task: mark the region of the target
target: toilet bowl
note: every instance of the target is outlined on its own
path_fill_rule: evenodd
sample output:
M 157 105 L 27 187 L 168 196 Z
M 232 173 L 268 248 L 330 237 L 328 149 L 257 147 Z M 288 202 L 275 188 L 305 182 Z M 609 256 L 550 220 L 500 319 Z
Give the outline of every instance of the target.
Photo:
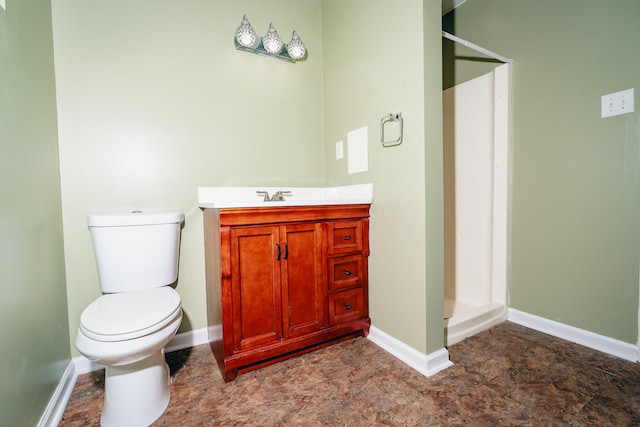
M 82 312 L 75 342 L 77 350 L 88 359 L 105 366 L 105 388 L 101 423 L 102 427 L 123 426 L 148 426 L 162 415 L 170 402 L 170 372 L 164 357 L 164 348 L 177 332 L 183 316 L 179 294 L 170 285 L 176 281 L 179 234 L 179 224 L 184 218 L 181 213 L 157 214 L 130 214 L 89 217 L 89 225 L 92 235 L 100 279 L 100 287 L 105 294 L 94 301 Z
M 169 287 L 131 293 L 106 295 L 93 302 L 83 313 L 75 342 L 77 349 L 86 357 L 94 362 L 106 365 L 105 378 L 105 394 L 101 422 L 102 426 L 147 426 L 157 419 L 166 409 L 170 400 L 170 380 L 169 369 L 164 358 L 164 348 L 175 334 L 182 320 L 182 311 L 178 294 Z M 140 317 L 147 322 L 155 324 L 140 329 L 141 321 L 126 330 L 124 321 L 114 328 L 113 317 L 126 317 L 118 304 L 135 304 L 146 298 L 151 308 L 148 312 L 138 309 L 138 313 L 142 312 L 146 315 Z M 160 304 L 163 299 L 175 304 L 165 304 L 166 312 L 162 315 L 156 304 Z M 156 319 L 152 319 L 151 314 L 159 314 Z M 114 334 L 114 329 L 119 329 L 120 334 Z M 161 295 L 171 293 L 176 295 Z
M 83 311 L 76 339 L 76 348 L 88 359 L 100 364 L 112 366 L 134 363 L 149 356 L 164 347 L 173 336 L 179 326 L 182 314 L 179 294 L 171 286 L 147 290 L 125 293 L 104 295 L 93 302 Z

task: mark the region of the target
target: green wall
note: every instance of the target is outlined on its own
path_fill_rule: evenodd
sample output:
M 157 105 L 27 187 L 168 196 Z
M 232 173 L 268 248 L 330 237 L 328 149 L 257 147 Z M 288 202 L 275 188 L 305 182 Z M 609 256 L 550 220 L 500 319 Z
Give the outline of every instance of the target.
M 443 348 L 442 215 L 442 166 L 440 38 L 441 12 L 439 1 L 419 1 L 391 2 L 380 0 L 322 0 L 324 58 L 324 91 L 325 153 L 328 184 L 374 183 L 374 201 L 371 212 L 370 308 L 373 325 L 425 354 Z M 344 141 L 346 154 L 348 132 L 366 126 L 368 129 L 369 171 L 348 175 L 347 156 L 339 161 L 335 157 L 335 142 Z M 402 112 L 404 120 L 404 139 L 400 146 L 384 148 L 380 143 L 380 119 L 388 113 Z M 425 165 L 435 166 L 425 175 Z
M 424 104 L 425 126 L 425 212 L 426 232 L 425 236 L 426 254 L 425 262 L 426 272 L 427 322 L 426 326 L 427 340 L 427 355 L 444 348 L 444 216 L 443 126 L 442 91 L 442 75 L 441 14 L 442 8 L 440 0 L 424 0 L 423 4 L 424 40 Z
M 320 186 L 324 184 L 321 12 L 319 0 L 257 0 L 227 1 L 195 0 L 187 3 L 164 0 L 89 2 L 82 0 L 63 0 L 52 3 L 60 143 L 60 155 L 70 332 L 73 340 L 82 310 L 101 293 L 86 218 L 87 214 L 108 209 L 179 209 L 187 215 L 182 237 L 178 291 L 181 296 L 185 316 L 180 332 L 206 327 L 206 312 L 202 212 L 197 206 L 197 188 L 201 186 Z M 233 46 L 233 36 L 245 13 L 258 33 L 265 34 L 271 21 L 286 42 L 295 28 L 309 49 L 308 61 L 292 64 L 238 51 Z M 72 353 L 78 354 L 72 341 Z
M 7 1 L 7 10 L 0 9 L 0 149 L 0 269 L 2 276 L 0 283 L 0 341 L 0 426 L 32 426 L 37 424 L 70 361 L 60 195 L 51 19 L 49 0 Z
M 640 88 L 640 2 L 633 0 L 572 0 L 556 1 L 470 0 L 446 17 L 444 27 L 454 34 L 513 59 L 513 177 L 510 286 L 511 307 L 633 344 L 638 341 L 638 321 L 640 238 L 640 107 L 638 92 Z M 485 73 L 493 64 L 476 60 L 480 55 L 462 47 L 445 42 L 445 86 Z M 635 87 L 635 113 L 600 119 L 600 96 Z
M 370 313 L 374 326 L 424 352 L 426 348 L 426 320 L 424 220 L 424 143 L 422 32 L 422 9 L 420 1 L 407 1 L 401 6 L 382 0 L 353 0 L 346 2 L 339 0 L 322 1 L 323 26 L 323 40 L 325 47 L 324 68 L 325 131 L 327 178 L 333 184 L 374 183 L 374 201 L 371 211 L 371 255 L 369 261 L 369 295 Z M 364 127 L 368 127 L 369 172 L 347 174 L 347 132 Z M 402 111 L 404 119 L 404 141 L 397 147 L 384 148 L 379 142 L 379 124 L 382 116 Z M 345 143 L 345 159 L 335 159 L 335 143 L 341 140 Z M 409 329 L 403 325 L 416 325 Z

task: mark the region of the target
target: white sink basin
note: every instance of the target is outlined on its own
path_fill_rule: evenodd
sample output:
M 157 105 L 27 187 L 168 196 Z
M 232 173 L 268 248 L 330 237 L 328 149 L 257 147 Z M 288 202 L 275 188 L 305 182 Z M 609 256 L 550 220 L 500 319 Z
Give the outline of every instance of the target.
M 198 203 L 200 208 L 228 208 L 253 207 L 300 206 L 349 204 L 368 204 L 372 203 L 373 184 L 361 184 L 348 186 L 320 188 L 304 187 L 198 187 Z M 290 191 L 292 195 L 285 195 L 285 201 L 264 201 L 264 196 L 259 195 L 256 191 L 267 191 L 270 196 L 279 191 Z

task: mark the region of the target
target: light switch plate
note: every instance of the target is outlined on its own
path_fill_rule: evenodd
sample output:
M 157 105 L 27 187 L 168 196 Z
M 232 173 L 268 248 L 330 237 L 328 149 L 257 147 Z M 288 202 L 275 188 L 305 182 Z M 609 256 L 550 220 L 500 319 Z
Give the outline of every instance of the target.
M 634 88 L 605 95 L 601 97 L 601 117 L 603 118 L 634 112 Z

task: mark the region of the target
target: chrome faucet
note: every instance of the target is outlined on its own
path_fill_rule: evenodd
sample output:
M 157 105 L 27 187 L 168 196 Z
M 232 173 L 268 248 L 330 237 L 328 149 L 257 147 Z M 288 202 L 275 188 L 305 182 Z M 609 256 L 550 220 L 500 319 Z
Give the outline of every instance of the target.
M 264 197 L 262 200 L 266 202 L 271 201 L 285 201 L 284 195 L 285 196 L 290 196 L 292 195 L 291 191 L 278 191 L 273 194 L 270 199 L 268 192 L 266 191 L 256 191 L 256 193 L 260 196 Z

